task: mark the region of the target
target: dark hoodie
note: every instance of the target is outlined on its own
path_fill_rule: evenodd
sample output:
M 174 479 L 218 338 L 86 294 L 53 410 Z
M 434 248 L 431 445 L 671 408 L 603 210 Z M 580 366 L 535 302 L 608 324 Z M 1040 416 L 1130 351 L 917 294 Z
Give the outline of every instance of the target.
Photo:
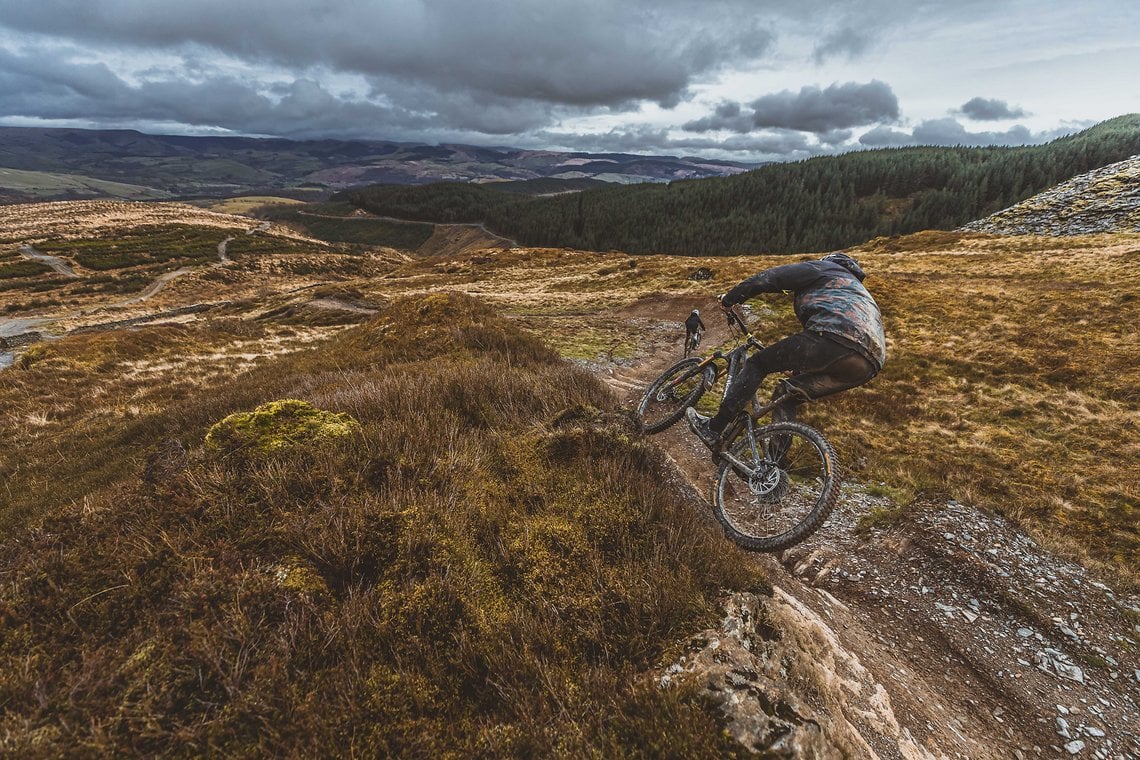
M 881 370 L 886 358 L 886 348 L 881 316 L 877 303 L 862 284 L 863 272 L 853 259 L 846 258 L 847 266 L 832 260 L 811 261 L 775 267 L 752 276 L 729 291 L 724 300 L 726 306 L 741 303 L 761 293 L 793 292 L 795 312 L 806 330 L 836 336 L 856 349 Z

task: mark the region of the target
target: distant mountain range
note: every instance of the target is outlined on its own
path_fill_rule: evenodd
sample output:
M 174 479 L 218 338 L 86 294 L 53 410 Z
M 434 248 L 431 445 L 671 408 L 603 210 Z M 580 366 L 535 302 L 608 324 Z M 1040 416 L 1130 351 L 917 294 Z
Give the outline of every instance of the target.
M 486 183 L 545 179 L 542 192 L 579 189 L 609 183 L 630 184 L 734 175 L 757 167 L 753 164 L 686 157 L 575 153 L 479 147 L 455 144 L 435 145 L 378 141 L 303 141 L 234 137 L 153 136 L 130 130 L 95 130 L 0 127 L 0 201 L 111 197 L 145 200 L 194 197 L 220 197 L 252 193 L 266 193 L 316 199 L 337 190 L 369 184 L 423 184 L 441 181 Z

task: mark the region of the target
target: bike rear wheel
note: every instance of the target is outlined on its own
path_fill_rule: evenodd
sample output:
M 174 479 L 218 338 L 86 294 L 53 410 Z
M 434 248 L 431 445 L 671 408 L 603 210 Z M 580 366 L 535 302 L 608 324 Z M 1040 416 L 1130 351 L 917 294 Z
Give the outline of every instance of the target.
M 695 404 L 715 379 L 715 369 L 711 364 L 702 368 L 700 358 L 692 357 L 679 362 L 667 370 L 650 385 L 638 406 L 636 413 L 644 431 L 650 433 L 660 432 L 678 421 L 684 414 L 687 408 Z
M 779 551 L 801 542 L 818 529 L 832 510 L 838 498 L 840 482 L 835 451 L 818 431 L 800 423 L 780 422 L 756 428 L 753 437 L 741 436 L 729 450 L 740 464 L 722 459 L 713 493 L 713 512 L 729 537 L 746 549 L 765 552 Z

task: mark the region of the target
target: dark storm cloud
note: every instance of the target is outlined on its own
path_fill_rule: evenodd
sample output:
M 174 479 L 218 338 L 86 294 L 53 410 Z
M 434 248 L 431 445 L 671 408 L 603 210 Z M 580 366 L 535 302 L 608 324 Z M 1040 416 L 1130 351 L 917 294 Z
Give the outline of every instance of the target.
M 949 12 L 941 0 L 867 0 L 856 5 L 830 0 L 555 0 L 273 0 L 0 0 L 0 118 L 11 122 L 41 119 L 121 126 L 149 124 L 297 137 L 381 137 L 393 139 L 516 143 L 582 116 L 632 115 L 651 102 L 671 110 L 729 70 L 741 71 L 772 64 L 776 40 L 816 36 L 815 60 L 864 54 L 888 27 Z M 714 146 L 749 145 L 795 152 L 846 142 L 845 130 L 898 119 L 898 101 L 886 84 L 875 82 L 776 93 L 749 104 L 726 104 L 686 127 L 691 132 L 728 132 L 736 138 L 708 140 Z M 655 140 L 636 129 L 621 133 L 625 144 Z M 589 150 L 607 150 L 615 135 L 590 138 Z M 961 0 L 970 7 L 1012 0 Z M 786 137 L 788 131 L 812 132 L 816 138 Z
M 960 107 L 959 112 L 973 120 L 998 120 L 1022 118 L 1027 115 L 1025 111 L 1019 107 L 1012 107 L 1004 100 L 975 97 L 968 101 Z
M 900 117 L 898 100 L 888 84 L 878 80 L 874 80 L 866 84 L 851 82 L 840 85 L 836 83 L 823 90 L 816 87 L 804 87 L 797 93 L 787 91 L 765 96 L 752 102 L 754 124 L 759 127 L 777 127 L 817 133 L 883 122 L 895 121 Z
M 880 126 L 862 135 L 858 143 L 868 147 L 895 147 L 921 145 L 978 147 L 1040 144 L 1075 131 L 1067 128 L 1034 133 L 1024 126 L 1016 125 L 1005 131 L 989 131 L 971 132 L 952 117 L 925 121 L 915 126 L 911 133 Z
M 703 132 L 722 130 L 745 133 L 761 129 L 785 129 L 824 135 L 859 126 L 899 120 L 899 106 L 897 98 L 887 83 L 874 80 L 865 84 L 851 82 L 843 84 L 836 83 L 822 90 L 817 87 L 803 87 L 798 93 L 788 90 L 762 97 L 749 104 L 750 112 L 746 113 L 740 104 L 722 103 L 710 116 L 686 123 L 683 127 L 686 131 Z
M 431 126 L 423 117 L 404 110 L 363 101 L 346 101 L 334 96 L 313 80 L 301 79 L 282 84 L 273 99 L 244 80 L 220 76 L 194 81 L 175 79 L 152 80 L 130 86 L 102 64 L 66 64 L 49 53 L 18 56 L 0 50 L 0 114 L 33 114 L 46 120 L 101 120 L 109 124 L 124 124 L 139 120 L 236 129 L 251 133 L 305 137 L 323 134 L 328 130 L 345 131 L 345 125 L 363 125 L 359 137 L 372 133 L 368 126 L 379 124 L 389 129 L 421 129 Z
M 92 0 L 78 5 L 71 0 L 0 0 L 0 16 L 10 28 L 101 44 L 160 50 L 207 48 L 244 60 L 292 68 L 316 66 L 373 77 L 396 77 L 444 92 L 464 91 L 577 106 L 614 105 L 635 99 L 676 105 L 696 77 L 765 55 L 774 39 L 768 20 L 751 11 L 746 0 L 710 2 L 707 15 L 646 2 L 614 3 L 604 0 L 584 0 L 576 3 L 450 0 L 373 3 L 338 3 L 280 0 L 271 4 L 225 0 L 185 0 L 174 5 L 144 0 Z
M 733 102 L 724 102 L 717 106 L 712 115 L 686 123 L 682 127 L 685 131 L 696 132 L 704 132 L 724 130 L 743 134 L 750 132 L 754 129 L 753 118 L 751 112 L 746 114 L 741 104 Z

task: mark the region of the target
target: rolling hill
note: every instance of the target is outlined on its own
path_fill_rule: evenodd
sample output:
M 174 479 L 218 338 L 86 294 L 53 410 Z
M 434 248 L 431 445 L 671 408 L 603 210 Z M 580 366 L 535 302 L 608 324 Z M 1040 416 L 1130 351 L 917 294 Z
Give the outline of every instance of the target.
M 750 164 L 681 157 L 575 153 L 375 141 L 318 140 L 306 141 L 236 137 L 162 136 L 127 130 L 52 129 L 0 127 L 0 168 L 57 175 L 54 185 L 9 182 L 0 174 L 0 198 L 12 201 L 110 197 L 124 197 L 122 191 L 99 185 L 101 181 L 141 186 L 134 197 L 219 197 L 262 192 L 317 199 L 339 189 L 376 183 L 417 184 L 442 181 L 525 183 L 513 191 L 528 193 L 562 192 L 600 183 L 638 183 L 727 175 L 755 168 Z M 529 180 L 544 180 L 537 186 L 524 184 Z
M 1140 320 L 1134 233 L 1047 239 L 932 231 L 857 247 L 886 321 L 893 355 L 873 384 L 803 410 L 836 446 L 849 478 L 840 505 L 816 538 L 776 558 L 741 553 L 707 516 L 708 453 L 679 426 L 653 439 L 638 435 L 624 410 L 680 351 L 680 319 L 759 267 L 800 258 L 690 258 L 441 242 L 431 255 L 327 245 L 267 224 L 178 204 L 74 202 L 0 207 L 0 366 L 0 475 L 0 567 L 0 755 L 15 757 L 265 755 L 568 757 L 870 756 L 1003 757 L 1054 741 L 1062 708 L 1090 754 L 1134 753 L 1138 551 L 1135 412 L 1140 393 L 1140 349 L 1129 326 Z M 754 302 L 755 332 L 768 341 L 798 325 L 785 298 Z M 727 332 L 710 321 L 709 348 Z

